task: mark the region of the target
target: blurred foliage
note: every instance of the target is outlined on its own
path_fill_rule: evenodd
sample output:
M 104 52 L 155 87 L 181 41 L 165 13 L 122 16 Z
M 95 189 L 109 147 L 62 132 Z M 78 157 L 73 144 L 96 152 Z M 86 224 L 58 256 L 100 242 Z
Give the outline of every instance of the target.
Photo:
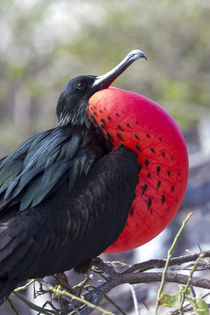
M 107 1 L 85 0 L 71 1 L 63 0 L 59 1 L 51 0 L 0 0 L 0 35 L 1 39 L 0 54 L 0 154 L 8 152 L 26 138 L 35 133 L 54 126 L 56 120 L 55 115 L 55 107 L 60 91 L 67 80 L 72 77 L 81 74 L 101 74 L 109 70 L 117 63 L 132 49 L 142 49 L 148 56 L 149 62 L 139 61 L 132 66 L 115 82 L 115 86 L 135 91 L 155 100 L 168 109 L 185 130 L 196 123 L 202 115 L 208 115 L 210 111 L 210 60 L 209 56 L 210 46 L 210 2 L 206 0 L 155 0 Z

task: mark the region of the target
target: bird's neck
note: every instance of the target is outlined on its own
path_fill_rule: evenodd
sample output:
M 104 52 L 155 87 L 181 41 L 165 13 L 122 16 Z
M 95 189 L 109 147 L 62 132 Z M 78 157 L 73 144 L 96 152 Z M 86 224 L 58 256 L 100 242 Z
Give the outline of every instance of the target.
M 86 124 L 80 126 L 76 125 L 72 125 L 71 123 L 65 124 L 57 124 L 56 128 L 60 128 L 63 129 L 65 133 L 74 134 L 80 135 L 81 139 L 81 141 L 84 141 L 91 144 L 91 143 L 97 146 L 98 145 L 103 148 L 103 149 L 106 153 L 110 152 L 113 148 L 113 146 L 110 140 L 105 137 L 102 131 L 99 126 L 94 126 L 90 121 L 90 123 L 87 128 Z

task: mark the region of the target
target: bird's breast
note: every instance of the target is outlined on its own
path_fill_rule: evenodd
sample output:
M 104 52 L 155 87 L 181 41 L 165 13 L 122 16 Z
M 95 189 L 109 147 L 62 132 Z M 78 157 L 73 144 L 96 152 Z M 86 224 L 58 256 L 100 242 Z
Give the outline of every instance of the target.
M 118 240 L 109 247 L 107 252 L 119 252 L 132 249 L 146 243 L 160 233 L 169 223 L 175 215 L 181 204 L 186 189 L 188 176 L 188 156 L 185 142 L 182 134 L 178 126 L 172 117 L 162 108 L 154 102 L 140 95 L 127 91 L 113 88 L 109 88 L 96 93 L 89 99 L 89 116 L 93 123 L 101 128 L 104 134 L 113 144 L 114 148 L 122 144 L 135 151 L 138 155 L 139 169 L 139 182 L 136 188 L 136 197 L 131 207 L 129 216 L 125 227 Z

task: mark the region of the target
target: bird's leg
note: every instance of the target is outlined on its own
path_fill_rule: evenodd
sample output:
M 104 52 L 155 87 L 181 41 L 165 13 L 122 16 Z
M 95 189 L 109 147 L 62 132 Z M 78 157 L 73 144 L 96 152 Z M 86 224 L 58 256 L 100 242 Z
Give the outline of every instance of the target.
M 82 273 L 83 274 L 87 273 L 87 272 L 90 268 L 92 264 L 92 259 L 90 259 L 82 263 L 75 267 L 74 266 L 74 271 L 78 273 Z
M 107 263 L 106 261 L 106 263 L 101 259 L 99 257 L 95 257 L 97 258 L 92 259 L 92 265 L 96 267 L 99 271 L 100 270 L 105 273 L 110 277 L 112 277 L 116 275 L 117 273 L 114 269 L 112 265 Z

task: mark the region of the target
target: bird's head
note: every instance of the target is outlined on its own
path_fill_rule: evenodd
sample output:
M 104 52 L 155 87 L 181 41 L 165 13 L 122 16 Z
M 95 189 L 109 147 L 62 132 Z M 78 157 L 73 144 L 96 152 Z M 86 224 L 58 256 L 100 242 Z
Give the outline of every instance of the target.
M 72 79 L 66 84 L 60 95 L 57 106 L 58 126 L 64 126 L 70 124 L 74 126 L 76 125 L 80 126 L 85 125 L 88 129 L 91 125 L 87 111 L 88 105 L 88 101 L 91 96 L 96 92 L 109 87 L 114 80 L 131 64 L 136 60 L 140 58 L 143 58 L 147 59 L 146 55 L 142 51 L 138 50 L 133 50 L 113 69 L 107 73 L 103 75 L 99 76 L 95 76 L 89 75 L 79 76 Z

